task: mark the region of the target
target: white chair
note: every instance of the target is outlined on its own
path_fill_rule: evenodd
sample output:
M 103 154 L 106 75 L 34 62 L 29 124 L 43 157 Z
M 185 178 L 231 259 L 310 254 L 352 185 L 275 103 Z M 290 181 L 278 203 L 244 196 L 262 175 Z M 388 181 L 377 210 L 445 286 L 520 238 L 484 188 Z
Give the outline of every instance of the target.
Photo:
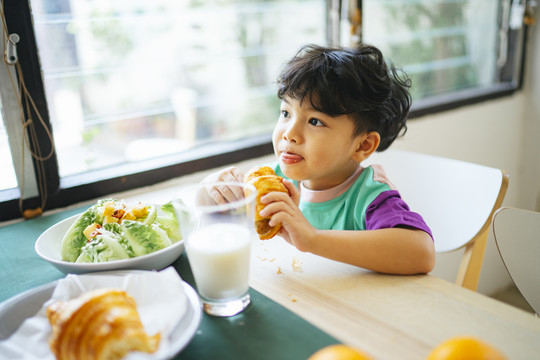
M 540 312 L 540 263 L 538 260 L 540 256 L 540 212 L 507 207 L 503 207 L 496 212 L 493 218 L 492 228 L 496 244 L 503 262 L 516 286 L 525 299 L 538 315 Z
M 496 209 L 501 207 L 508 185 L 508 174 L 502 170 L 451 159 L 429 155 L 397 150 L 389 150 L 372 155 L 365 164 L 382 164 L 389 178 L 395 185 L 412 210 L 421 214 L 433 233 L 436 252 L 443 253 L 465 248 L 455 283 L 466 288 L 473 290 L 477 288 L 492 217 Z

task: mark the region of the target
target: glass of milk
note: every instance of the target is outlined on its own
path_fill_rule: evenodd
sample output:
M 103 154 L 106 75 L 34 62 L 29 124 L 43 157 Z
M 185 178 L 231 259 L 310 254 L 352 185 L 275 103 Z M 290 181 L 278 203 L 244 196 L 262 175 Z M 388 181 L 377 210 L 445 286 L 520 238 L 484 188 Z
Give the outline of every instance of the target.
M 230 316 L 240 313 L 250 304 L 249 285 L 249 271 L 251 247 L 256 237 L 254 222 L 256 190 L 252 185 L 240 183 L 213 183 L 211 184 L 200 184 L 187 190 L 183 200 L 192 215 L 192 225 L 185 240 L 185 246 L 197 289 L 202 301 L 204 311 L 208 314 L 216 316 Z

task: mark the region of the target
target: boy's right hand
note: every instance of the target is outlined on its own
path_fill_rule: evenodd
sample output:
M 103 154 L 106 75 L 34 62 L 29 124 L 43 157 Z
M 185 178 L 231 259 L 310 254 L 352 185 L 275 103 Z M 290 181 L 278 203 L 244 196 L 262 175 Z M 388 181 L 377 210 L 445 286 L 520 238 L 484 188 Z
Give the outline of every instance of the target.
M 283 183 L 288 188 L 290 195 L 282 192 L 270 192 L 261 198 L 261 202 L 266 205 L 260 213 L 261 216 L 271 218 L 269 225 L 274 226 L 280 222 L 283 226 L 278 233 L 283 239 L 301 251 L 308 251 L 311 247 L 311 241 L 315 234 L 316 230 L 307 220 L 298 207 L 300 199 L 300 191 L 290 180 L 284 179 Z
M 218 204 L 222 204 L 244 198 L 244 193 L 238 188 L 234 188 L 232 189 L 226 186 L 214 186 L 212 187 L 208 187 L 207 194 L 210 198 Z M 244 175 L 240 169 L 232 165 L 231 167 L 225 168 L 209 175 L 203 179 L 201 183 L 208 184 L 219 182 L 243 182 Z

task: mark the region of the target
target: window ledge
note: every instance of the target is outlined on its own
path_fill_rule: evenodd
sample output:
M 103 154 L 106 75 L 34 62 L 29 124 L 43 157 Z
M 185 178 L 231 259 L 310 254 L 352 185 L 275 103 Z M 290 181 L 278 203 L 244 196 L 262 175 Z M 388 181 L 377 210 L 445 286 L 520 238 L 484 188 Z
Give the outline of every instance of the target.
M 491 86 L 484 88 L 478 88 L 467 90 L 463 90 L 459 92 L 445 95 L 431 97 L 427 99 L 422 99 L 413 101 L 409 117 L 411 119 L 427 115 L 455 109 L 464 106 L 470 105 L 511 95 L 519 89 L 515 84 L 506 83 L 506 84 L 491 85 Z

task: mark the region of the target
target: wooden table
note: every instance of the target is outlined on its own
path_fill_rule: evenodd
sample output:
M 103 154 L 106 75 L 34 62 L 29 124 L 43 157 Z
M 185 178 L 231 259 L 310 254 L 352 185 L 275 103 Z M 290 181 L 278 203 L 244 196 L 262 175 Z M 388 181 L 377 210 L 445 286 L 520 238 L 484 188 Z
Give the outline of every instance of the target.
M 439 343 L 453 336 L 466 335 L 476 336 L 498 348 L 511 359 L 537 359 L 540 353 L 540 318 L 521 310 L 430 275 L 412 276 L 392 276 L 375 273 L 299 251 L 279 238 L 254 244 L 250 285 L 264 296 L 255 295 L 253 304 L 240 317 L 222 321 L 208 317 L 203 318 L 204 330 L 197 334 L 192 342 L 178 358 L 184 359 L 218 357 L 224 359 L 244 358 L 255 353 L 259 359 L 288 358 L 282 353 L 291 354 L 289 349 L 303 347 L 305 355 L 335 339 L 363 350 L 375 359 L 422 359 Z M 32 246 L 40 233 L 56 222 L 73 214 L 75 210 L 45 216 L 0 229 L 0 277 L 4 298 L 64 276 L 35 254 Z M 167 202 L 184 184 L 200 181 L 201 174 L 173 184 L 166 188 L 140 189 L 117 197 L 132 201 Z M 328 334 L 328 339 L 303 325 L 301 321 L 286 321 L 297 315 Z M 307 332 L 317 344 L 300 344 L 293 334 Z M 180 273 L 185 274 L 187 263 L 185 256 L 173 264 Z M 293 313 L 270 306 L 268 298 L 281 305 Z M 218 346 L 206 346 L 209 338 Z M 267 352 L 266 348 L 274 349 L 275 353 Z M 294 359 L 307 358 L 297 355 Z M 284 324 L 281 330 L 276 324 Z M 246 169 L 253 164 L 245 164 Z
M 529 359 L 538 358 L 540 351 L 540 319 L 534 315 L 436 277 L 428 275 L 408 276 L 395 276 L 379 274 L 323 258 L 312 254 L 300 252 L 279 237 L 255 244 L 251 283 L 252 287 L 343 342 L 358 348 L 378 359 L 424 359 L 433 347 L 451 337 L 459 335 L 475 336 L 495 346 L 511 359 Z

